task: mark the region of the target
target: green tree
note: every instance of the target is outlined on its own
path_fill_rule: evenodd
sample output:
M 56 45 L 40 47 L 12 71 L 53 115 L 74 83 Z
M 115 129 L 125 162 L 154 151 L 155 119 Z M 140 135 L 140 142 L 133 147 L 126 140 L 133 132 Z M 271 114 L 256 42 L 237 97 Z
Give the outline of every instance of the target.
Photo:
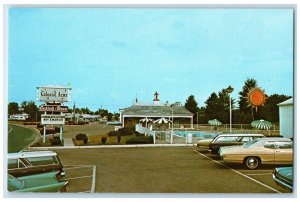
M 214 91 L 205 102 L 206 106 L 205 105 L 205 110 L 204 112 L 206 120 L 205 120 L 207 124 L 207 121 L 211 119 L 218 118 L 217 116 L 218 112 L 218 97 L 216 93 Z
M 194 114 L 193 119 L 195 124 L 197 121 L 197 119 L 195 118 L 197 115 L 197 113 L 199 109 L 198 108 L 198 104 L 195 99 L 194 95 L 190 95 L 187 99 L 185 104 L 184 107 L 189 111 Z
M 289 99 L 291 96 L 282 95 L 274 94 L 267 97 L 265 105 L 262 111 L 262 114 L 260 118 L 270 121 L 274 123 L 278 123 L 279 121 L 279 109 L 278 104 Z
M 81 113 L 86 114 L 91 114 L 92 112 L 88 109 L 90 108 L 84 107 L 86 108 L 82 108 L 80 109 Z
M 215 118 L 219 120 L 223 123 L 229 123 L 229 112 L 230 108 L 229 103 L 229 95 L 226 90 L 227 89 L 223 89 L 217 94 L 214 92 L 211 94 L 209 98 L 205 101 L 206 107 L 204 112 L 205 114 L 206 119 L 207 118 L 206 122 L 211 119 L 215 119 Z M 234 104 L 234 100 L 231 100 L 231 103 L 233 109 Z
M 35 103 L 34 101 L 23 101 L 21 105 L 24 109 L 24 112 L 28 114 L 29 114 L 29 120 L 36 120 L 34 121 L 40 120 L 40 115 L 41 115 L 38 108 Z
M 248 124 L 253 121 L 254 117 L 254 113 L 252 108 L 253 107 L 249 106 L 248 99 L 247 97 L 249 92 L 252 88 L 257 87 L 257 81 L 253 79 L 249 79 L 249 77 L 245 82 L 242 91 L 239 92 L 239 101 L 238 101 L 240 116 L 240 123 Z
M 19 112 L 19 108 L 18 103 L 14 102 L 12 102 L 8 104 L 8 115 L 18 114 Z

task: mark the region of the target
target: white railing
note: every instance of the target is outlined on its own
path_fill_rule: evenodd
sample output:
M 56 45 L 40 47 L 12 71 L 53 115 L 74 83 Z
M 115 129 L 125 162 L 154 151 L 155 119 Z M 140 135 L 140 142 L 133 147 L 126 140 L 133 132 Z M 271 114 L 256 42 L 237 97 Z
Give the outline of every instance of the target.
M 156 139 L 155 135 L 155 131 L 152 130 L 148 128 L 146 128 L 138 124 L 136 124 L 135 127 L 135 131 L 136 131 L 142 134 L 145 134 L 145 136 L 152 136 L 153 138 L 153 142 L 155 145 L 155 139 Z

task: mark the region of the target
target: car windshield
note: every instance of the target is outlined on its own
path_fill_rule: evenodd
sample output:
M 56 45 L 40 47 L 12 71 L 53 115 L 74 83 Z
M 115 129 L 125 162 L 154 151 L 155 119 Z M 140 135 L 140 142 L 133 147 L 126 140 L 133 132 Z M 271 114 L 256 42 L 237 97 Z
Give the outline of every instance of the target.
M 248 148 L 249 147 L 251 147 L 261 140 L 257 139 L 256 139 L 251 141 L 250 141 L 244 144 L 243 143 L 243 147 Z

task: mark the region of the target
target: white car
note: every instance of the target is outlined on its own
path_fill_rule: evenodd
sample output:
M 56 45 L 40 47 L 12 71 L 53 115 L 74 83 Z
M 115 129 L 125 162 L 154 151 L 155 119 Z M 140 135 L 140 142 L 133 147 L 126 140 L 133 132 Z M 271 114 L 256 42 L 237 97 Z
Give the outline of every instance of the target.
M 234 163 L 243 164 L 249 169 L 254 169 L 258 168 L 262 164 L 278 164 L 293 165 L 293 142 L 288 138 L 259 138 L 245 144 L 241 146 L 235 146 L 221 147 L 219 151 L 220 158 L 226 163 Z

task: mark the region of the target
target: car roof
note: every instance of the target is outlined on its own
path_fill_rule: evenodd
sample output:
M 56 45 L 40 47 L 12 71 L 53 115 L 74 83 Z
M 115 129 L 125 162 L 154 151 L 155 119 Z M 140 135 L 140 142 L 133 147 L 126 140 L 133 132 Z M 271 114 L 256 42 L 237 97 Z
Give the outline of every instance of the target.
M 221 134 L 216 137 L 221 137 L 225 136 L 226 138 L 226 136 L 237 137 L 243 137 L 247 136 L 245 137 L 252 136 L 266 137 L 262 134 Z
M 56 152 L 50 151 L 21 151 L 17 153 L 8 153 L 8 159 L 26 158 L 35 157 L 53 156 L 55 156 L 57 155 Z

